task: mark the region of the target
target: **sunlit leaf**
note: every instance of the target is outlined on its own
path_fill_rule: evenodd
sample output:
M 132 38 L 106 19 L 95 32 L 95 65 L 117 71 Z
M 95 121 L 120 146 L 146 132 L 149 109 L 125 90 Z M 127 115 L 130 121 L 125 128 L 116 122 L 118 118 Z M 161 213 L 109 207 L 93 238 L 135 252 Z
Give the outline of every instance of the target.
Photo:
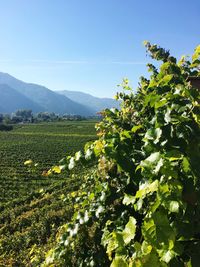
M 130 242 L 133 238 L 134 240 L 136 229 L 136 222 L 135 218 L 130 216 L 129 218 L 129 222 L 126 225 L 124 230 L 123 231 L 123 237 L 125 244 L 131 243 Z
M 110 266 L 111 267 L 128 267 L 128 263 L 121 257 L 116 257 L 112 262 Z
M 60 166 L 54 166 L 52 169 L 53 172 L 59 174 L 61 173 L 61 169 Z
M 29 165 L 33 164 L 33 161 L 32 160 L 28 160 L 24 162 L 24 165 Z

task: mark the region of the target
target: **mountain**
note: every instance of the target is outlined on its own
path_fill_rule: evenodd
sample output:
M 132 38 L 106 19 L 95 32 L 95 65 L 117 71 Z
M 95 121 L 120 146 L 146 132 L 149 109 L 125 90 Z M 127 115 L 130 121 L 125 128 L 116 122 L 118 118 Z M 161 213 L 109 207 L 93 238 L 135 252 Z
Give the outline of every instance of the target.
M 28 98 L 22 94 L 18 92 L 12 88 L 5 84 L 0 84 L 0 112 L 5 113 L 10 113 L 14 112 L 19 109 L 30 109 L 34 112 L 44 111 L 44 109 L 39 105 L 35 103 Z
M 3 86 L 7 85 L 10 89 L 7 88 L 4 94 L 2 89 L 0 92 L 0 98 L 2 102 L 6 103 L 0 112 L 9 112 L 9 110 L 15 111 L 15 107 L 19 107 L 20 109 L 24 107 L 31 109 L 32 105 L 34 111 L 42 111 L 53 112 L 61 114 L 66 114 L 64 113 L 71 114 L 82 115 L 86 116 L 94 114 L 93 110 L 79 103 L 77 103 L 70 99 L 65 96 L 59 94 L 43 86 L 35 84 L 30 83 L 26 83 L 15 78 L 9 74 L 0 72 L 0 84 Z M 13 93 L 16 97 L 16 92 L 18 92 L 18 97 L 14 98 Z M 6 101 L 10 102 L 10 108 Z M 9 98 L 9 93 L 10 92 L 10 101 Z M 0 106 L 2 106 L 1 102 Z M 33 102 L 35 105 L 34 107 Z
M 88 107 L 95 112 L 95 113 L 107 108 L 112 108 L 114 107 L 119 108 L 119 102 L 113 99 L 109 98 L 101 98 L 95 97 L 89 94 L 81 92 L 75 91 L 71 91 L 66 90 L 62 91 L 58 91 L 58 93 L 59 93 L 78 103 L 80 103 Z
M 49 112 L 53 112 L 61 114 L 70 114 L 86 116 L 94 115 L 98 112 L 106 108 L 110 108 L 115 107 L 119 108 L 119 102 L 113 99 L 109 98 L 99 98 L 82 92 L 74 91 L 53 91 L 43 86 L 31 83 L 27 83 L 17 79 L 10 75 L 6 73 L 0 72 L 0 113 L 9 113 L 14 112 L 18 109 L 31 109 L 34 113 L 44 111 Z

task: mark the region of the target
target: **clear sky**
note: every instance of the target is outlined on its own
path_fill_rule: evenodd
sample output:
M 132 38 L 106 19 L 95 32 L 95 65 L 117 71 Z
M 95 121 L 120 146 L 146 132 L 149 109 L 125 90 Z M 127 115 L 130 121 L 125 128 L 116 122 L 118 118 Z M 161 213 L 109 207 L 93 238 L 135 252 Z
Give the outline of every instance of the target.
M 145 0 L 0 0 L 0 71 L 8 73 L 24 81 L 41 84 L 53 90 L 75 90 L 82 91 L 103 97 L 112 97 L 119 89 L 116 85 L 120 83 L 123 77 L 128 77 L 135 88 L 140 75 L 146 74 L 145 64 L 150 60 L 146 55 L 142 42 L 148 40 L 170 50 L 172 54 L 178 57 L 184 54 L 191 54 L 193 50 L 200 42 L 200 0 L 155 0 L 151 1 Z

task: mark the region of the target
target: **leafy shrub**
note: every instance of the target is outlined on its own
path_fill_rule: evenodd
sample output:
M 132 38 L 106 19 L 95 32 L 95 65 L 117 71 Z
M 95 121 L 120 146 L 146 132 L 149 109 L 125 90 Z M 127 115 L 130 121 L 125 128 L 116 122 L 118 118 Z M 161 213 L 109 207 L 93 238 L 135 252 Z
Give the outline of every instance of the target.
M 0 124 L 0 131 L 9 131 L 13 130 L 13 126 L 11 125 Z
M 189 83 L 189 76 L 200 76 L 200 46 L 197 47 L 191 61 L 183 57 L 179 62 L 166 50 L 155 45 L 145 42 L 145 46 L 153 59 L 162 61 L 158 70 L 153 64 L 147 64 L 151 75 L 149 80 L 141 76 L 139 87 L 135 94 L 130 87 L 128 80 L 124 79 L 122 85 L 123 89 L 128 91 L 117 94 L 116 98 L 122 100 L 121 109 L 104 110 L 103 115 L 104 119 L 97 126 L 99 139 L 86 145 L 84 153 L 77 152 L 74 157 L 67 158 L 68 169 L 73 169 L 78 164 L 85 164 L 89 161 L 94 161 L 93 173 L 88 175 L 79 190 L 71 193 L 68 197 L 73 200 L 75 213 L 71 221 L 61 227 L 59 231 L 56 247 L 48 252 L 44 266 L 109 266 L 113 267 L 168 266 L 198 266 L 200 247 L 200 122 L 200 92 Z

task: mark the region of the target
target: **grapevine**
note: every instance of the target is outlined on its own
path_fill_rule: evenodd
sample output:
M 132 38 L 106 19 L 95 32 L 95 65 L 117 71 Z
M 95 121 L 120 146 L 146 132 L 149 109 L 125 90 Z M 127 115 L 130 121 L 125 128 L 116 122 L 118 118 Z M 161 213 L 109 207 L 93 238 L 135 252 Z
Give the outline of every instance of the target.
M 198 266 L 198 262 L 200 250 L 200 111 L 200 92 L 190 83 L 190 77 L 200 77 L 200 45 L 196 48 L 191 60 L 183 56 L 179 62 L 168 51 L 156 45 L 145 42 L 147 51 L 153 59 L 161 62 L 158 69 L 152 64 L 148 64 L 148 69 L 151 73 L 149 79 L 141 77 L 138 89 L 135 94 L 130 86 L 128 79 L 124 79 L 121 85 L 124 90 L 115 97 L 121 101 L 121 108 L 102 111 L 103 119 L 97 126 L 98 140 L 87 144 L 84 152 L 77 152 L 74 157 L 68 157 L 65 163 L 70 169 L 93 162 L 93 166 L 79 189 L 67 196 L 73 199 L 75 212 L 71 220 L 61 227 L 58 234 L 57 246 L 49 251 L 43 266 L 78 266 L 145 267 L 152 266 L 156 267 L 175 266 Z

